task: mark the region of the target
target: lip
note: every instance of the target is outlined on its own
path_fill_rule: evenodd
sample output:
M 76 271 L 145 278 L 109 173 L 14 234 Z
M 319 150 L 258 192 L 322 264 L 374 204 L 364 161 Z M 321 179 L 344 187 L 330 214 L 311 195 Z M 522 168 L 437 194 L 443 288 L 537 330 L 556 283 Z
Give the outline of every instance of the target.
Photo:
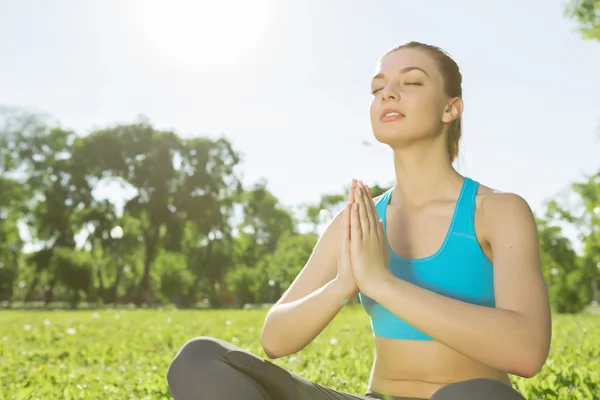
M 380 115 L 380 121 L 385 122 L 395 121 L 400 119 L 405 118 L 405 115 L 397 109 L 393 108 L 385 108 Z M 390 112 L 394 112 L 400 114 L 398 115 L 390 116 L 386 117 L 385 115 Z

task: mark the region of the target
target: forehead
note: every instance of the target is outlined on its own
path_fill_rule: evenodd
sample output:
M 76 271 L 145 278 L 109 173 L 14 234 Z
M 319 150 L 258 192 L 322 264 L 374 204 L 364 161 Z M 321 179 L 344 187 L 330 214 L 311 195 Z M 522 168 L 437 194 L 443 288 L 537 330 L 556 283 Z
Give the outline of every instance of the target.
M 373 76 L 380 74 L 384 74 L 387 78 L 397 74 L 401 70 L 408 67 L 419 67 L 426 71 L 430 78 L 435 79 L 440 79 L 440 74 L 435 61 L 430 54 L 423 50 L 410 48 L 395 51 L 381 58 L 377 64 Z

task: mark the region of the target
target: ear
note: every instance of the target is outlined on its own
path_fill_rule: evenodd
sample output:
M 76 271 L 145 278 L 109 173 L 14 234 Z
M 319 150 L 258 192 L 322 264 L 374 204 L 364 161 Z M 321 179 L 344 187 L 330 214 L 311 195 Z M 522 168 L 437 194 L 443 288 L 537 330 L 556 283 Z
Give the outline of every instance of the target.
M 442 120 L 445 123 L 450 123 L 457 119 L 462 115 L 463 109 L 463 102 L 461 98 L 457 97 L 449 100 L 443 115 Z

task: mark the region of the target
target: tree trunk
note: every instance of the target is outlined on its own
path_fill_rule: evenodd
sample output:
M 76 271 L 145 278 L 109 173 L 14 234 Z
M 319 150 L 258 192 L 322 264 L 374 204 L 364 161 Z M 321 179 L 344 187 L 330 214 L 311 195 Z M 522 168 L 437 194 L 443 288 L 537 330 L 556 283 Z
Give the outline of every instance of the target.
M 30 302 L 32 301 L 35 294 L 36 287 L 38 286 L 39 280 L 39 276 L 37 273 L 31 283 L 29 288 L 25 297 L 25 302 Z
M 117 265 L 115 281 L 114 282 L 109 292 L 108 290 L 108 296 L 109 302 L 113 303 L 116 299 L 118 295 L 118 288 L 123 272 L 123 268 L 121 258 L 119 257 L 117 261 Z
M 158 228 L 151 228 L 151 232 L 146 236 L 145 245 L 144 271 L 138 287 L 137 293 L 133 302 L 138 306 L 146 302 L 150 296 L 150 272 L 151 266 L 156 256 L 158 242 L 159 230 Z
M 55 275 L 47 286 L 49 286 L 47 291 L 44 287 L 44 301 L 46 306 L 54 300 L 53 289 L 57 281 L 57 277 Z

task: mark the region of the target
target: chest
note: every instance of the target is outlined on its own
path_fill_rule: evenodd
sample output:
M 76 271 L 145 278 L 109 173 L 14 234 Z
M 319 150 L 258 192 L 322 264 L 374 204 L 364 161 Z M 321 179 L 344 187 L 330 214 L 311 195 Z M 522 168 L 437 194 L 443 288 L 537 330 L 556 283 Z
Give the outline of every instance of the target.
M 389 206 L 385 210 L 386 225 L 385 231 L 391 251 L 397 256 L 408 259 L 420 259 L 429 257 L 437 253 L 443 246 L 457 226 L 457 220 L 459 216 L 456 209 L 456 202 L 438 202 L 418 208 L 411 209 Z M 484 234 L 484 221 L 475 208 L 472 218 L 461 218 L 461 230 L 465 230 L 465 224 L 471 224 L 470 230 L 485 254 L 491 259 L 491 247 Z

